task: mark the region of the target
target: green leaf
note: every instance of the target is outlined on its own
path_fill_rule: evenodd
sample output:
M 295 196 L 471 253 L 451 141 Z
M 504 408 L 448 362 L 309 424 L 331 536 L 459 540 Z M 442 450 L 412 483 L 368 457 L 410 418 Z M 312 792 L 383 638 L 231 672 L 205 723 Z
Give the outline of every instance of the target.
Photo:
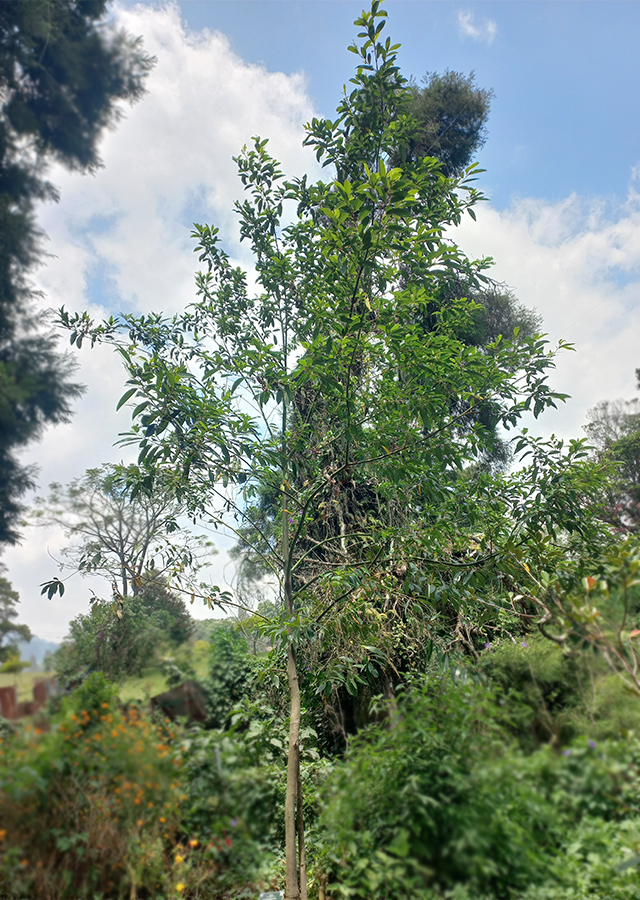
M 125 392 L 119 400 L 116 407 L 116 412 L 137 392 L 137 387 L 133 387 Z

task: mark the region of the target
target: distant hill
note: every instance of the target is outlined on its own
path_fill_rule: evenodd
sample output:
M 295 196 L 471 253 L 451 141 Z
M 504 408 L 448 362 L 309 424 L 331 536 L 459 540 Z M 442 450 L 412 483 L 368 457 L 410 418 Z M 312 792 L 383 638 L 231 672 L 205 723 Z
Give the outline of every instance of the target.
M 44 662 L 45 655 L 55 652 L 60 645 L 54 642 L 45 640 L 34 635 L 31 641 L 27 642 L 23 641 L 17 644 L 22 659 L 29 662 L 33 657 L 37 666 L 41 668 Z

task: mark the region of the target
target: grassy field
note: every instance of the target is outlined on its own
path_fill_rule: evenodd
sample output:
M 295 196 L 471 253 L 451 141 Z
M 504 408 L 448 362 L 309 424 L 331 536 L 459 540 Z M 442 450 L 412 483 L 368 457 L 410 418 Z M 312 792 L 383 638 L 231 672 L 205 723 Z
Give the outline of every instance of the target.
M 50 673 L 25 671 L 18 674 L 10 674 L 0 673 L 0 687 L 16 686 L 17 690 L 17 701 L 21 702 L 33 700 L 33 685 L 37 682 L 51 677 Z
M 147 700 L 151 697 L 168 689 L 167 680 L 158 669 L 148 669 L 139 677 L 130 677 L 125 680 L 121 686 L 119 695 L 121 700 L 125 702 L 133 700 Z
M 120 697 L 122 701 L 145 700 L 168 689 L 168 685 L 166 679 L 159 668 L 149 668 L 141 676 L 128 678 L 124 681 L 120 690 Z M 198 641 L 188 647 L 180 647 L 176 655 L 176 661 L 179 666 L 184 662 L 188 662 L 195 672 L 196 678 L 202 680 L 206 678 L 208 671 L 208 643 L 204 641 Z
M 120 697 L 123 701 L 138 700 L 145 700 L 168 689 L 168 685 L 166 679 L 158 667 L 147 669 L 140 677 L 131 677 L 125 680 L 120 690 Z M 17 674 L 0 674 L 0 687 L 11 686 L 15 685 L 17 689 L 17 702 L 29 701 L 33 699 L 32 689 L 35 682 L 53 677 L 52 673 L 24 671 Z M 192 645 L 179 648 L 176 654 L 176 662 L 180 665 L 188 662 L 194 671 L 197 679 L 205 679 L 207 675 L 208 643 L 201 640 Z

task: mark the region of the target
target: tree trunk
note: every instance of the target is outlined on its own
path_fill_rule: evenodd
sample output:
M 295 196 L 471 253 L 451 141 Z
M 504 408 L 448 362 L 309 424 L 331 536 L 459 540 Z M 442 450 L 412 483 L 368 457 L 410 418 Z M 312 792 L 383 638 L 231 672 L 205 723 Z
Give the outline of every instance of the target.
M 294 647 L 290 643 L 288 651 L 287 671 L 290 695 L 290 716 L 287 779 L 285 805 L 286 876 L 286 900 L 300 900 L 296 846 L 296 802 L 298 795 L 299 767 L 299 738 L 301 711 L 301 702 L 295 651 Z
M 297 827 L 298 849 L 299 871 L 299 884 L 300 900 L 308 900 L 306 865 L 306 851 L 305 842 L 304 819 L 303 797 L 300 765 L 298 764 L 297 805 Z

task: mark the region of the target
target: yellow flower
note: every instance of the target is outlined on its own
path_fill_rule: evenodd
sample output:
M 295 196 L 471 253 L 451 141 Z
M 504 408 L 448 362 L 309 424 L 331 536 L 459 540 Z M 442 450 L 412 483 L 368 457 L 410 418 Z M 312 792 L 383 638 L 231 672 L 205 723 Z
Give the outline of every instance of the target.
M 184 884 L 180 882 L 176 885 L 176 889 L 178 892 L 182 892 L 184 889 Z
M 175 860 L 175 862 L 178 864 L 182 864 L 180 863 L 184 862 L 184 857 L 180 855 L 176 855 Z
M 188 842 L 190 847 L 194 848 L 198 846 L 198 841 L 197 839 L 193 839 Z
M 159 821 L 161 822 L 159 823 L 164 823 L 166 822 L 166 818 L 164 817 L 160 817 Z

